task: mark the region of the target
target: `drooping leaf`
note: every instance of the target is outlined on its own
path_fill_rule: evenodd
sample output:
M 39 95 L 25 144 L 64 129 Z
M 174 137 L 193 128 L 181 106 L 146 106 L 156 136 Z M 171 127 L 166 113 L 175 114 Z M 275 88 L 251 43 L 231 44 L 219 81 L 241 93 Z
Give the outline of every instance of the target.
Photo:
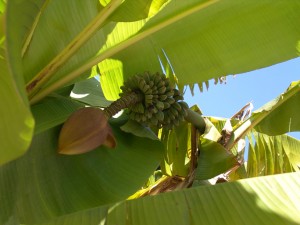
M 138 225 L 142 224 L 149 225 L 155 224 L 160 225 L 170 224 L 174 225 L 203 224 L 229 225 L 236 224 L 251 225 L 256 224 L 267 225 L 271 224 L 276 225 L 288 224 L 293 225 L 299 224 L 300 175 L 299 173 L 291 173 L 289 174 L 263 177 L 252 179 L 247 179 L 235 182 L 226 183 L 213 186 L 205 186 L 149 197 L 102 206 L 92 209 L 78 212 L 58 218 L 42 225 L 61 225 L 66 224 L 81 225 L 85 224 L 94 225 L 102 224 L 111 225 L 126 225 L 124 224 Z
M 300 165 L 300 141 L 291 137 L 286 135 L 270 136 L 254 132 L 251 139 L 249 149 L 247 167 L 247 173 L 249 177 L 253 177 L 260 176 L 299 171 Z
M 94 151 L 80 155 L 68 156 L 57 154 L 57 142 L 60 126 L 38 134 L 34 139 L 30 149 L 24 156 L 6 165 L 0 167 L 0 196 L 1 202 L 0 223 L 4 224 L 13 218 L 20 221 L 21 224 L 37 224 L 48 221 L 53 218 L 81 210 L 89 209 L 101 205 L 126 199 L 142 186 L 160 162 L 163 151 L 161 143 L 145 138 L 140 138 L 120 131 L 118 126 L 112 125 L 113 132 L 118 142 L 117 146 L 113 151 L 104 147 L 99 148 Z
M 99 60 L 105 60 L 98 65 L 103 74 L 101 82 L 103 86 L 111 85 L 110 90 L 104 90 L 105 95 L 111 99 L 117 98 L 119 84 L 115 83 L 113 89 L 111 83 L 107 82 L 115 77 L 124 77 L 124 80 L 138 72 L 148 70 L 161 71 L 161 65 L 159 59 L 167 56 L 178 79 L 179 83 L 184 84 L 200 83 L 208 80 L 230 74 L 237 74 L 267 66 L 297 57 L 296 46 L 299 39 L 300 30 L 297 22 L 300 18 L 299 12 L 300 4 L 296 1 L 238 1 L 201 1 L 195 0 L 187 2 L 178 0 L 173 0 L 166 5 L 153 17 L 146 20 L 133 23 L 121 23 L 113 27 L 109 25 L 112 31 L 106 41 L 107 45 L 103 47 L 99 56 Z M 110 64 L 105 62 L 109 56 Z M 108 92 L 114 89 L 116 92 Z
M 187 122 L 183 122 L 178 126 L 171 130 L 165 129 L 163 130 L 161 139 L 164 144 L 165 152 L 164 161 L 162 167 L 164 173 L 174 176 L 180 176 L 184 177 L 187 176 L 189 167 L 187 163 L 189 161 L 187 157 L 188 157 L 188 152 L 191 148 L 191 135 L 190 126 Z
M 205 139 L 203 139 L 199 145 L 200 152 L 199 154 L 198 161 L 198 165 L 196 171 L 195 179 L 200 180 L 204 180 L 212 178 L 218 175 L 226 172 L 236 166 L 239 165 L 237 158 L 231 153 L 226 150 L 223 146 L 216 142 Z
M 300 131 L 300 113 L 299 115 L 300 107 L 300 81 L 296 81 L 291 83 L 290 87 L 286 91 L 286 92 L 282 94 L 275 99 L 266 104 L 262 107 L 254 112 L 253 113 L 253 117 L 260 117 L 266 115 L 266 116 L 260 123 L 254 127 L 259 132 L 264 133 L 270 135 L 276 135 L 283 134 L 289 132 L 296 131 Z

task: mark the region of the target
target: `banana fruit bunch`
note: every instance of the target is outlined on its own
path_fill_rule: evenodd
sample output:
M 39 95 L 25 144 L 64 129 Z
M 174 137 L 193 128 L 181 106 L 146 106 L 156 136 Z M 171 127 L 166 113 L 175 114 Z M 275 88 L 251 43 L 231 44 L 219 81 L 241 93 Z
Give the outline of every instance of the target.
M 142 97 L 142 101 L 132 106 L 129 106 L 129 114 L 130 118 L 138 122 L 145 124 L 149 126 L 156 126 L 159 128 L 163 127 L 166 128 L 171 129 L 176 126 L 186 117 L 187 113 L 188 105 L 183 101 L 183 97 L 178 90 L 173 88 L 170 83 L 169 79 L 165 77 L 165 75 L 157 73 L 153 75 L 147 72 L 141 75 L 136 75 L 129 78 L 124 84 L 121 88 L 122 92 L 119 97 L 121 97 L 129 93 L 134 92 Z

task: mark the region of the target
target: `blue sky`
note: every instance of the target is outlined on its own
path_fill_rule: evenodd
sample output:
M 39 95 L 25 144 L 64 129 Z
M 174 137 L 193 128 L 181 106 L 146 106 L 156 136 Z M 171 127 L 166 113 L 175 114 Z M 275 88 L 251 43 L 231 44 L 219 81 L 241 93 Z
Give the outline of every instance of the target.
M 254 111 L 286 90 L 291 82 L 296 80 L 300 80 L 300 57 L 288 61 L 265 68 L 233 76 L 228 76 L 226 80 L 226 84 L 220 84 L 214 85 L 212 80 L 210 83 L 208 91 L 206 91 L 206 88 L 202 94 L 196 87 L 195 94 L 192 98 L 189 90 L 186 91 L 185 96 L 185 101 L 191 106 L 197 103 L 204 115 L 229 118 L 247 103 L 251 101 L 254 106 Z M 300 139 L 300 132 L 295 132 L 290 135 Z

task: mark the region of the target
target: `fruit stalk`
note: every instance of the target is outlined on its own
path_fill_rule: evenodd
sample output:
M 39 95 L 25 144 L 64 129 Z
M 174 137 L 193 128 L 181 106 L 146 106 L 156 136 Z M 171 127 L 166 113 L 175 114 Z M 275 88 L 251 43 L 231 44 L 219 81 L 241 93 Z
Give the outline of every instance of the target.
M 185 119 L 188 123 L 189 122 L 194 126 L 196 127 L 200 134 L 202 134 L 204 133 L 206 128 L 206 124 L 205 120 L 200 114 L 196 112 L 191 110 L 192 109 L 188 109 L 187 112 L 187 116 L 186 114 Z
M 137 93 L 133 91 L 128 93 L 127 93 L 120 98 L 104 109 L 104 113 L 107 118 L 109 119 L 123 109 L 127 108 L 143 101 L 143 96 L 141 93 Z

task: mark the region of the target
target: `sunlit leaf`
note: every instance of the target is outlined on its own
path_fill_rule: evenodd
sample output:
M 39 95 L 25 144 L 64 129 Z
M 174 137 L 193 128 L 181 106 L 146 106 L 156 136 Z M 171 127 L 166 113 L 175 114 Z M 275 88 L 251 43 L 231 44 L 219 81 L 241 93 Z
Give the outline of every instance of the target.
M 264 133 L 270 135 L 276 135 L 283 134 L 289 132 L 296 131 L 300 131 L 300 114 L 299 116 L 300 108 L 300 80 L 292 83 L 285 93 L 282 94 L 275 99 L 266 104 L 262 107 L 254 112 L 253 113 L 254 117 L 260 117 L 266 114 L 266 117 L 254 128 L 259 132 Z
M 247 173 L 249 177 L 253 177 L 260 176 L 299 171 L 300 165 L 300 141 L 291 137 L 286 135 L 270 136 L 263 134 L 257 133 L 253 133 L 250 143 L 247 166 Z
M 124 80 L 138 72 L 148 70 L 153 72 L 162 71 L 159 59 L 167 56 L 178 79 L 179 83 L 186 84 L 201 83 L 208 80 L 230 74 L 237 74 L 268 66 L 297 57 L 296 45 L 299 40 L 299 32 L 298 25 L 300 4 L 296 1 L 282 1 L 278 2 L 270 1 L 205 1 L 194 0 L 188 1 L 173 0 L 163 7 L 156 16 L 144 21 L 111 25 L 107 25 L 112 31 L 106 41 L 107 45 L 102 48 L 102 54 L 118 63 L 109 66 L 103 61 L 99 67 L 104 71 L 102 76 L 115 77 L 123 76 Z M 105 91 L 105 95 L 117 98 L 117 93 L 114 97 Z M 103 87 L 112 83 L 102 82 Z M 117 90 L 119 84 L 115 84 Z
M 121 22 L 129 22 L 144 19 L 153 16 L 153 14 L 154 16 L 164 3 L 168 2 L 168 0 L 126 0 L 116 11 L 110 18 L 111 20 Z
M 191 149 L 190 127 L 188 123 L 184 122 L 181 125 L 171 130 L 165 129 L 163 130 L 161 139 L 164 144 L 165 152 L 164 161 L 162 167 L 165 173 L 171 175 L 176 176 L 176 175 L 185 177 L 188 173 L 189 166 L 187 164 L 188 151 Z
M 175 225 L 204 224 L 229 225 L 236 224 L 251 225 L 255 224 L 266 225 L 272 224 L 277 225 L 287 224 L 292 225 L 297 225 L 300 219 L 299 212 L 300 173 L 292 173 L 290 174 L 272 176 L 250 179 L 211 186 L 200 187 L 149 197 L 103 206 L 88 210 L 78 212 L 58 218 L 42 225 L 59 225 L 68 224 L 79 225 L 83 224 L 96 225 L 100 224 L 113 225 L 126 225 L 124 224 L 138 225 L 142 224 L 149 225 L 155 224 L 160 225 L 170 224 Z

